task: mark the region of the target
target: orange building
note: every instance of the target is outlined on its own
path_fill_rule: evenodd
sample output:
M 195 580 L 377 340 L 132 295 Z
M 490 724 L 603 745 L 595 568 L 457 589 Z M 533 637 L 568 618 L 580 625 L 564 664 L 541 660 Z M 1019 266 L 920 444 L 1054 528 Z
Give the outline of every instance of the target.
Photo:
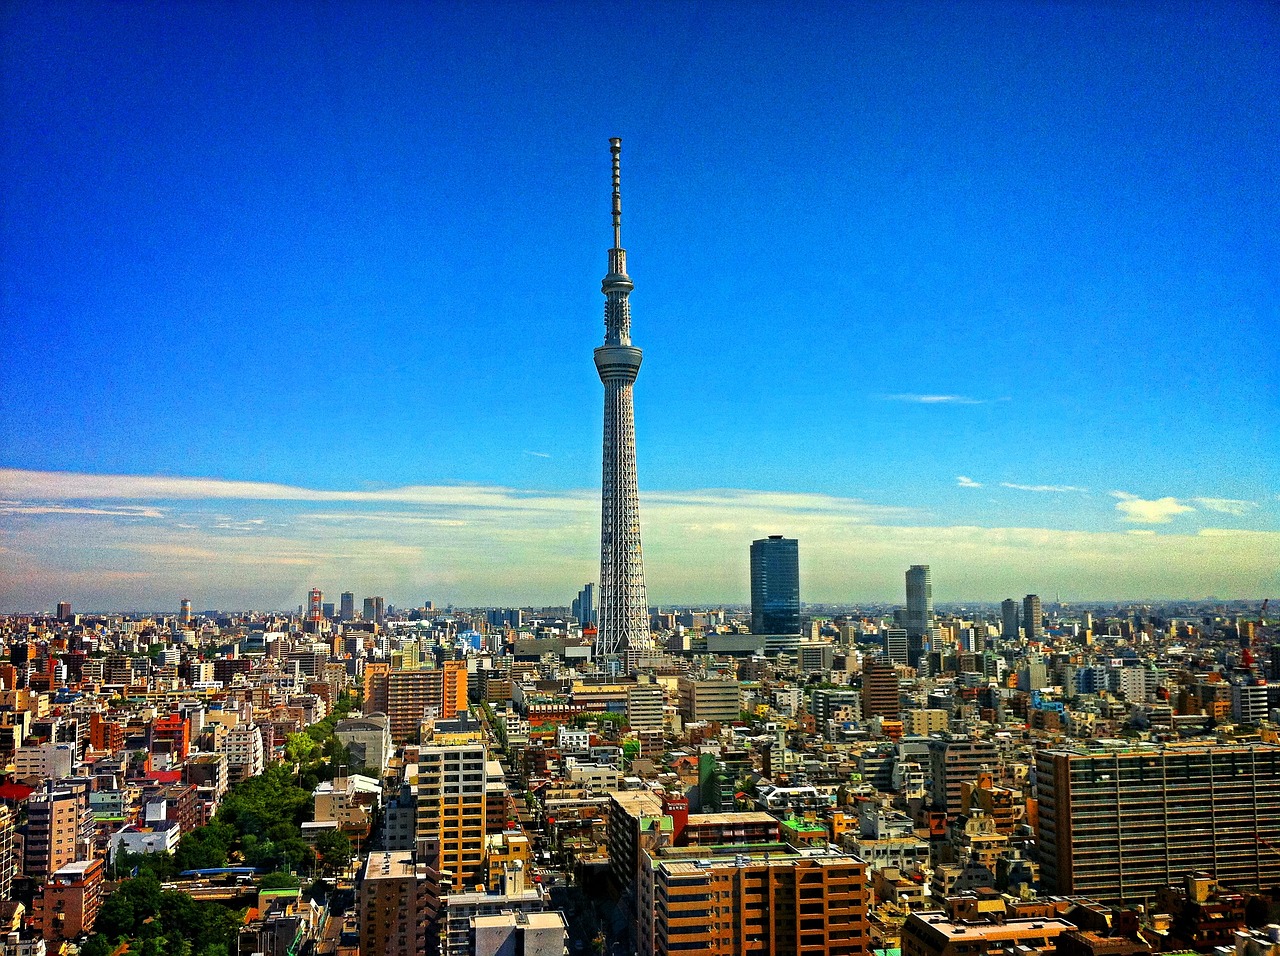
M 124 747 L 124 728 L 120 723 L 107 720 L 99 713 L 92 713 L 90 717 L 90 748 L 96 751 L 111 753 L 116 753 Z
M 867 865 L 857 857 L 832 849 L 800 848 L 777 844 L 710 849 L 659 848 L 645 854 L 637 894 L 639 917 L 637 947 L 640 956 L 669 956 L 688 951 L 725 956 L 756 954 L 776 956 L 863 956 L 870 952 Z
M 387 677 L 387 713 L 393 741 L 402 743 L 416 739 L 423 720 L 431 717 L 450 719 L 467 709 L 467 673 L 465 661 L 446 661 L 443 667 L 390 671 Z
M 447 875 L 456 891 L 485 880 L 482 866 L 487 825 L 487 748 L 480 741 L 439 746 L 423 746 L 418 757 L 418 800 L 416 814 L 416 836 L 419 841 L 428 840 L 439 847 L 438 867 L 443 880 Z
M 364 669 L 364 682 L 363 686 L 364 698 L 363 713 L 368 714 L 379 713 L 388 714 L 388 686 L 391 667 L 389 661 L 367 662 Z
M 33 900 L 33 922 L 46 942 L 60 942 L 77 938 L 91 931 L 102 903 L 105 864 L 100 860 L 73 862 L 58 869 L 42 887 Z

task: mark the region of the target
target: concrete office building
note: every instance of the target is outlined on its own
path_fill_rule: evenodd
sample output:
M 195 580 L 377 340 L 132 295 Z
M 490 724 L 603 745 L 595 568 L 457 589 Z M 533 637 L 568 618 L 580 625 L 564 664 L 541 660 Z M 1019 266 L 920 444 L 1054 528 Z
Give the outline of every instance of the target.
M 690 722 L 717 721 L 725 724 L 739 719 L 741 713 L 740 686 L 737 681 L 723 680 L 697 680 L 682 675 L 678 680 L 679 700 L 679 711 L 683 719 Z
M 768 635 L 800 635 L 801 627 L 798 550 L 798 540 L 772 534 L 769 538 L 754 540 L 750 549 L 750 577 L 752 610 L 751 629 L 753 634 Z
M 541 912 L 529 913 L 507 909 L 496 915 L 474 916 L 470 918 L 470 939 L 468 952 L 477 956 L 563 956 L 566 950 L 567 930 L 563 915 L 558 912 Z
M 1235 891 L 1280 887 L 1280 746 L 1263 744 L 1231 746 L 1193 744 L 1152 747 L 1117 747 L 1040 751 L 1035 759 L 1042 886 L 1046 893 L 1084 895 L 1106 902 L 1142 902 L 1195 870 L 1208 873 L 1220 884 Z
M 657 684 L 639 684 L 628 689 L 627 694 L 627 716 L 628 726 L 631 731 L 662 731 L 665 726 L 665 697 L 663 687 Z
M 869 661 L 863 666 L 861 695 L 863 718 L 877 717 L 898 718 L 901 712 L 901 704 L 898 673 L 892 664 L 882 661 Z
M 440 947 L 441 956 L 472 956 L 478 952 L 472 949 L 475 920 L 517 913 L 526 920 L 540 916 L 547 907 L 547 897 L 541 886 L 525 882 L 523 865 L 517 862 L 504 868 L 502 884 L 495 892 L 483 887 L 467 892 L 452 892 L 445 896 L 441 924 Z M 510 938 L 511 942 L 547 943 L 554 934 L 549 932 L 548 938 L 519 933 Z M 554 930 L 551 922 L 542 919 L 541 924 L 548 930 Z M 562 948 L 566 939 L 562 932 L 559 942 Z
M 1029 594 L 1024 597 L 1022 615 L 1025 640 L 1038 642 L 1044 640 L 1043 615 L 1041 601 L 1037 595 Z
M 908 665 L 910 656 L 909 649 L 908 630 L 904 628 L 886 628 L 884 632 L 884 648 L 886 657 L 890 663 Z
M 344 623 L 353 621 L 355 618 L 355 596 L 353 592 L 347 591 L 342 593 L 340 599 L 339 620 Z
M 571 612 L 574 618 L 583 626 L 594 625 L 597 618 L 595 607 L 595 585 L 587 582 L 579 592 L 572 603 Z
M 387 764 L 394 750 L 390 730 L 390 719 L 383 714 L 372 714 L 366 717 L 343 719 L 336 724 L 334 734 L 339 743 L 347 749 L 351 759 L 351 767 L 364 767 L 380 775 L 386 770 Z

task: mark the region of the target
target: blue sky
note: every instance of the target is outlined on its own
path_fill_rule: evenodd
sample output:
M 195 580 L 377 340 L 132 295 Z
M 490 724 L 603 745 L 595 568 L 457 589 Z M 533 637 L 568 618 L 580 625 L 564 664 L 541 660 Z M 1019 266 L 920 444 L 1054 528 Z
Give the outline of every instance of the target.
M 0 610 L 46 606 L 64 595 L 86 606 L 222 605 L 295 606 L 308 586 L 382 593 L 399 602 L 563 602 L 595 575 L 601 390 L 590 356 L 600 337 L 608 221 L 608 136 L 623 136 L 624 241 L 634 282 L 632 331 L 646 358 L 635 392 L 648 573 L 654 601 L 743 600 L 747 543 L 764 532 L 799 535 L 807 600 L 893 599 L 909 563 L 931 563 L 941 598 L 992 598 L 1035 590 L 1075 597 L 1261 595 L 1280 586 L 1276 357 L 1280 326 L 1280 20 L 1271 4 L 725 4 L 14 4 L 3 13 L 0 264 L 6 380 L 0 402 Z M 407 487 L 474 489 L 480 501 L 422 493 L 394 495 Z M 154 476 L 199 479 L 180 494 Z M 262 499 L 261 483 L 293 490 Z

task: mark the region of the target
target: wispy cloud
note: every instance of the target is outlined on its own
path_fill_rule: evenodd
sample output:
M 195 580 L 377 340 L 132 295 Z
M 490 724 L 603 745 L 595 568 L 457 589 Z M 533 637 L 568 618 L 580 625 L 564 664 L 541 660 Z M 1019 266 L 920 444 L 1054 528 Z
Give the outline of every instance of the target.
M 988 403 L 992 400 L 959 395 L 941 394 L 898 393 L 881 396 L 883 400 L 923 404 L 950 404 L 975 405 Z
M 525 450 L 524 454 L 535 457 L 549 459 L 552 457 L 549 453 L 529 450 Z
M 1197 504 L 1207 510 L 1235 516 L 1242 516 L 1259 507 L 1258 503 L 1252 501 L 1233 499 L 1202 497 L 1198 497 L 1191 499 Z
M 298 488 L 276 484 L 146 476 L 79 476 L 12 471 L 0 474 L 0 507 L 34 509 L 0 514 L 5 550 L 0 578 L 0 609 L 34 609 L 66 598 L 85 608 L 173 606 L 182 594 L 204 607 L 294 607 L 312 586 L 384 595 L 397 603 L 430 599 L 467 605 L 503 602 L 543 604 L 560 600 L 597 574 L 600 493 L 593 488 L 550 491 L 478 486 L 441 486 L 355 491 Z M 1053 587 L 1091 598 L 1256 594 L 1280 587 L 1272 555 L 1280 550 L 1280 532 L 1216 529 L 1196 533 L 1128 534 L 1133 528 L 1103 531 L 945 525 L 921 509 L 830 495 L 743 489 L 698 489 L 641 493 L 647 579 L 654 602 L 745 600 L 749 578 L 748 545 L 752 539 L 778 532 L 801 540 L 804 594 L 808 600 L 891 600 L 900 590 L 902 568 L 925 561 L 954 598 L 981 598 Z M 1140 513 L 1143 499 L 1121 492 L 1117 503 Z
M 262 501 L 388 503 L 430 506 L 519 509 L 523 510 L 562 509 L 565 501 L 576 501 L 580 507 L 589 508 L 592 497 L 586 491 L 560 492 L 528 491 L 497 486 L 465 485 L 410 486 L 373 490 L 320 490 L 272 483 L 164 476 L 114 475 L 0 469 L 0 492 L 16 500 L 21 507 L 23 502 L 92 501 L 103 499 L 122 499 L 164 501 L 198 500 L 213 501 L 249 500 Z
M 1134 523 L 1153 524 L 1161 524 L 1168 523 L 1177 515 L 1196 511 L 1194 507 L 1184 504 L 1174 497 L 1166 497 L 1148 500 L 1123 491 L 1114 491 L 1110 494 L 1117 499 L 1116 510 L 1122 513 L 1121 520 Z
M 164 512 L 157 509 L 146 507 L 97 508 L 50 504 L 29 504 L 21 502 L 4 502 L 0 507 L 0 515 L 53 515 L 57 514 L 74 515 L 86 515 L 112 517 L 163 518 Z
M 957 486 L 964 488 L 979 488 L 984 487 L 982 483 L 976 481 L 969 477 L 961 475 L 956 477 Z
M 1033 485 L 1005 482 L 1001 482 L 1001 487 L 1017 490 L 1040 493 L 1088 493 L 1088 488 L 1068 485 Z

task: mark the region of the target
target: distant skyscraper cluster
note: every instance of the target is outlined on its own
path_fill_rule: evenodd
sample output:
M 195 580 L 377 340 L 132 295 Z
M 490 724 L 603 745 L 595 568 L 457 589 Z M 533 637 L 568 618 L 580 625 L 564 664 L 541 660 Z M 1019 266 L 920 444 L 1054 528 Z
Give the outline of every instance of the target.
M 596 621 L 595 598 L 595 585 L 587 582 L 574 598 L 571 607 L 571 612 L 574 618 L 582 625 L 594 625 Z

